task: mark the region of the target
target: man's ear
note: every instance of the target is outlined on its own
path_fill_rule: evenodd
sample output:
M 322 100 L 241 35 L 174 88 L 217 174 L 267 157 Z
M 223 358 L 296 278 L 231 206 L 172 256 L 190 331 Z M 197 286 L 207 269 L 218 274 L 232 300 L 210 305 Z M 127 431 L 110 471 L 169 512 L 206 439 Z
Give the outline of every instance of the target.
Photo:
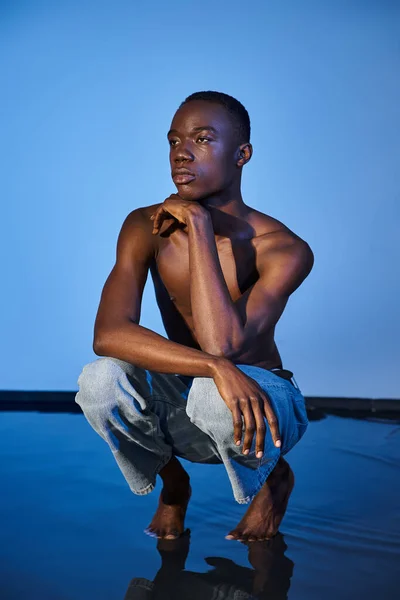
M 253 150 L 251 143 L 247 142 L 249 143 L 242 144 L 238 147 L 237 152 L 237 159 L 236 164 L 241 167 L 245 164 L 250 160 L 252 156 Z

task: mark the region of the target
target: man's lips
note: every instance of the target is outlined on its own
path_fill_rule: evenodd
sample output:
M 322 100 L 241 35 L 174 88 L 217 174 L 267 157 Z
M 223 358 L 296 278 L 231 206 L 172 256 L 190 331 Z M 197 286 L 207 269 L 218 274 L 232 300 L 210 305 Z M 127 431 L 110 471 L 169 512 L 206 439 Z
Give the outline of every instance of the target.
M 195 179 L 195 175 L 186 173 L 175 173 L 172 178 L 175 184 L 186 184 L 194 180 Z

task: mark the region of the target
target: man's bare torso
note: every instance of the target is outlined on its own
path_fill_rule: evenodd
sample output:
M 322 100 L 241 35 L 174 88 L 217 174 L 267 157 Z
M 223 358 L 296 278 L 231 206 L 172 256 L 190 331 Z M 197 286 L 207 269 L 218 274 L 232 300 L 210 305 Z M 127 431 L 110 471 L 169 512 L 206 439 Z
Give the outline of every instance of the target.
M 156 299 L 168 338 L 175 342 L 201 350 L 195 335 L 191 310 L 188 235 L 177 226 L 173 227 L 170 220 L 161 229 L 159 234 L 155 236 L 155 257 L 150 266 L 150 271 L 154 286 Z M 223 274 L 233 302 L 239 299 L 245 291 L 258 280 L 259 262 L 267 250 L 275 244 L 282 243 L 283 237 L 296 241 L 300 244 L 304 244 L 303 240 L 279 221 L 254 209 L 250 209 L 249 216 L 242 228 L 228 236 L 215 236 L 218 254 Z M 253 356 L 245 358 L 247 363 L 267 369 L 283 366 L 280 355 L 274 340 L 275 324 L 265 335 L 260 344 L 255 344 Z M 144 213 L 149 221 L 149 235 L 151 235 L 150 215 L 158 208 L 159 203 L 143 208 Z

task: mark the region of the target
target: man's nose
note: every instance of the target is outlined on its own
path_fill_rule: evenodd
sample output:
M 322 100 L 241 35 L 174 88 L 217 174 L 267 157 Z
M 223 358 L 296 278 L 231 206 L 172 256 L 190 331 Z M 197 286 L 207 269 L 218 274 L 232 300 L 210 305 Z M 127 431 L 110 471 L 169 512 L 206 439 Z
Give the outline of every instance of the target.
M 194 157 L 192 153 L 187 146 L 180 145 L 180 146 L 176 151 L 174 158 L 175 162 L 180 162 L 186 160 L 190 161 L 194 160 Z

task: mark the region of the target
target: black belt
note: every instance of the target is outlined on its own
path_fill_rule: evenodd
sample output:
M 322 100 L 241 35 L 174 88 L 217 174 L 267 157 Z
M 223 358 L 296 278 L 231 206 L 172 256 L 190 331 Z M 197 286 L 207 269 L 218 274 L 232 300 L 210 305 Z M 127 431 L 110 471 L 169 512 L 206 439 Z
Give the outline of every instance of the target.
M 294 375 L 290 370 L 278 368 L 274 368 L 272 369 L 268 369 L 272 372 L 280 377 L 281 377 L 291 382 L 294 387 L 296 387 L 295 383 L 292 380 L 292 379 Z

